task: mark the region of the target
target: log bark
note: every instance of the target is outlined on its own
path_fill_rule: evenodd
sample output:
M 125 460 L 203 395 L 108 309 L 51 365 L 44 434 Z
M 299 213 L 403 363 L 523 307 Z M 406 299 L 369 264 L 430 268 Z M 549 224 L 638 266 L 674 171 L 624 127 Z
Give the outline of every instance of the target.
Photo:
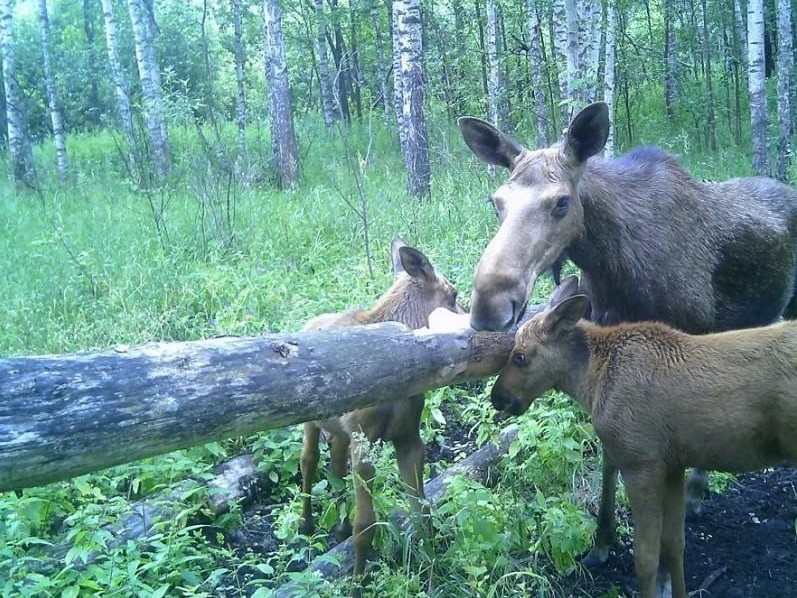
M 511 426 L 502 432 L 496 445 L 490 442 L 424 485 L 427 501 L 433 506 L 441 502 L 444 497 L 446 489 L 453 479 L 461 475 L 482 483 L 487 482 L 491 468 L 508 452 L 510 445 L 517 435 L 517 429 Z M 326 580 L 352 575 L 354 560 L 354 543 L 351 537 L 312 561 L 306 571 Z M 273 594 L 273 598 L 291 598 L 305 594 L 304 589 L 299 583 L 291 582 L 283 586 Z M 405 512 L 391 517 L 401 529 L 409 525 L 409 519 Z
M 160 343 L 93 353 L 0 359 L 0 492 L 40 485 L 197 444 L 333 416 L 380 402 L 390 401 L 438 387 L 495 374 L 505 364 L 513 343 L 513 333 L 477 333 L 471 329 L 440 333 L 412 331 L 396 322 L 328 331 L 270 335 L 252 338 L 219 338 L 183 343 Z

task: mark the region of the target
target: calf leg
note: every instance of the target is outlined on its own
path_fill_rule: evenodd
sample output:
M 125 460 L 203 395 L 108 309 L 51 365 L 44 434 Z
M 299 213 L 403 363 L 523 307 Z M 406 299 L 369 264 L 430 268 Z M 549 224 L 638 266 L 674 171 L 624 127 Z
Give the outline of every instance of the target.
M 423 471 L 424 461 L 424 446 L 417 429 L 407 437 L 393 440 L 401 478 L 408 496 L 410 506 L 415 513 L 423 513 L 424 517 L 429 514 L 422 503 L 424 499 Z
M 687 486 L 686 501 L 689 512 L 695 514 L 700 512 L 704 496 L 708 488 L 708 472 L 700 469 L 692 469 L 689 475 Z
M 657 582 L 662 539 L 664 475 L 655 468 L 622 472 L 626 490 L 630 500 L 634 524 L 634 555 L 635 567 L 641 598 L 656 598 L 658 594 Z
M 348 472 L 349 450 L 351 440 L 348 434 L 340 434 L 332 437 L 330 444 L 330 470 L 333 475 L 341 480 L 345 478 Z M 336 526 L 335 531 L 335 537 L 338 542 L 341 542 L 350 536 L 352 531 L 346 506 L 346 501 L 348 494 L 345 489 L 338 492 L 335 501 L 336 507 L 339 517 L 342 509 L 344 514 Z
M 365 452 L 370 443 L 364 439 L 352 439 L 351 446 L 352 465 L 355 491 L 355 514 L 353 532 L 355 551 L 354 576 L 357 577 L 362 575 L 365 569 L 365 564 L 372 546 L 376 521 L 372 497 L 374 469 Z
M 665 483 L 662 545 L 663 557 L 671 574 L 672 591 L 674 598 L 687 598 L 684 571 L 684 558 L 685 536 L 684 528 L 685 502 L 684 471 L 680 470 L 667 476 Z
M 312 511 L 312 487 L 320 456 L 319 443 L 321 429 L 313 422 L 304 423 L 303 444 L 300 460 L 300 466 L 302 478 L 302 520 L 300 526 L 300 533 L 307 535 L 312 534 L 315 526 Z
M 583 560 L 585 566 L 594 567 L 602 564 L 607 561 L 610 549 L 616 540 L 615 506 L 618 470 L 604 452 L 602 464 L 602 485 L 594 546 Z

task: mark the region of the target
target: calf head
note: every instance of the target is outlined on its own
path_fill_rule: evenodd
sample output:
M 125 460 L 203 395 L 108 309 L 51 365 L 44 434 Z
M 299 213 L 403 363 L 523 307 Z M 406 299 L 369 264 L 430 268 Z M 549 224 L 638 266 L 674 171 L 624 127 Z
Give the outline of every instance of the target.
M 568 375 L 568 370 L 572 365 L 575 347 L 579 346 L 575 324 L 587 313 L 590 304 L 586 295 L 577 294 L 560 300 L 553 296 L 547 309 L 534 317 L 520 328 L 515 339 L 515 344 L 508 361 L 492 389 L 491 402 L 496 409 L 516 415 L 524 413 L 535 399 L 552 388 L 559 386 Z

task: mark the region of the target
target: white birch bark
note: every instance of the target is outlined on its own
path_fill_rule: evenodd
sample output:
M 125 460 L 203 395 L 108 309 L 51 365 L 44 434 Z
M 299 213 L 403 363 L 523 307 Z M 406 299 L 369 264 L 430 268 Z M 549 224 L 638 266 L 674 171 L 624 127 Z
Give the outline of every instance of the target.
M 545 75 L 545 61 L 543 53 L 541 24 L 538 11 L 537 0 L 526 0 L 529 32 L 529 55 L 531 79 L 533 90 L 534 111 L 537 134 L 537 147 L 541 148 L 549 145 L 549 117 L 545 91 L 546 86 Z
M 578 37 L 577 41 L 578 63 L 578 69 L 576 75 L 579 80 L 577 98 L 580 107 L 596 100 L 598 96 L 598 76 L 601 42 L 603 32 L 602 21 L 602 3 L 591 0 L 578 0 L 577 5 L 577 27 Z
M 778 149 L 776 173 L 777 178 L 784 182 L 789 182 L 789 172 L 793 123 L 792 110 L 792 86 L 794 62 L 793 55 L 791 2 L 787 0 L 777 0 L 777 31 L 778 39 L 777 76 L 777 106 L 779 130 L 778 137 Z
M 498 49 L 498 29 L 496 0 L 486 0 L 486 40 L 488 60 L 488 117 L 499 129 L 506 130 L 511 128 L 508 117 L 508 111 L 506 103 L 506 84 L 503 77 Z
M 753 169 L 758 175 L 769 175 L 769 169 L 767 125 L 768 127 L 765 68 L 764 31 L 764 0 L 749 0 L 747 20 L 748 30 L 748 74 L 751 120 L 752 153 Z
M 605 68 L 603 92 L 603 98 L 607 105 L 611 124 L 606 144 L 605 143 L 604 155 L 609 158 L 615 156 L 614 139 L 614 96 L 615 74 L 616 52 L 616 5 L 615 0 L 607 0 L 606 7 L 607 14 L 606 25 Z
M 52 65 L 51 48 L 51 40 L 49 20 L 47 9 L 47 0 L 38 0 L 38 17 L 42 42 L 42 51 L 45 85 L 49 108 L 56 152 L 57 171 L 60 183 L 65 183 L 68 178 L 68 162 L 63 115 L 56 87 Z
M 7 134 L 13 177 L 16 184 L 37 188 L 37 179 L 33 159 L 32 150 L 27 131 L 27 123 L 22 95 L 15 74 L 14 46 L 12 30 L 13 25 L 11 0 L 0 0 L 0 51 L 2 55 L 3 81 L 6 103 Z
M 242 40 L 243 34 L 242 11 L 241 0 L 232 0 L 231 3 L 233 23 L 233 49 L 235 66 L 236 82 L 236 116 L 238 151 L 239 155 L 244 155 L 245 151 L 245 133 L 247 117 L 244 70 L 245 66 L 245 57 Z
M 734 21 L 740 45 L 737 51 L 744 65 L 746 66 L 748 57 L 748 45 L 747 26 L 745 20 L 745 13 L 742 8 L 740 0 L 733 0 Z
M 428 143 L 424 109 L 425 95 L 425 80 L 422 62 L 422 35 L 420 5 L 420 0 L 394 0 L 393 6 L 400 56 L 400 77 L 402 81 L 402 115 L 405 125 L 406 138 L 403 143 L 404 159 L 408 176 L 408 190 L 411 195 L 420 198 L 428 197 L 430 193 L 431 174 L 428 151 Z
M 328 129 L 334 125 L 335 119 L 334 93 L 329 68 L 329 56 L 326 37 L 326 21 L 324 10 L 323 0 L 314 0 L 316 27 L 316 50 L 318 57 L 319 80 L 322 109 L 325 124 Z
M 385 60 L 384 43 L 381 25 L 378 12 L 378 5 L 374 4 L 371 9 L 370 14 L 374 31 L 375 53 L 377 71 L 380 81 L 381 102 L 383 107 L 383 113 L 385 125 L 388 125 L 390 112 L 390 98 L 388 80 L 388 71 Z
M 144 0 L 127 0 L 135 42 L 135 50 L 144 107 L 144 113 L 151 149 L 154 172 L 158 180 L 163 179 L 169 171 L 171 163 L 171 154 L 166 123 L 160 73 L 155 50 L 155 32 L 152 25 L 153 19 Z
M 266 67 L 266 76 L 269 86 L 269 100 L 272 144 L 272 148 L 279 185 L 283 188 L 293 187 L 298 183 L 299 171 L 298 147 L 293 123 L 285 45 L 281 23 L 281 12 L 278 0 L 264 0 L 265 61 Z
M 403 81 L 401 71 L 401 48 L 398 31 L 398 17 L 394 5 L 396 0 L 391 0 L 391 19 L 392 55 L 393 79 L 394 83 L 393 100 L 396 114 L 399 143 L 400 149 L 403 157 L 405 154 L 405 142 L 408 137 L 407 124 L 405 121 L 403 111 Z
M 129 83 L 119 60 L 116 23 L 112 0 L 101 0 L 105 27 L 107 53 L 117 101 L 117 109 L 128 148 L 128 161 L 129 171 L 132 177 L 138 177 L 138 167 L 139 161 L 137 144 L 134 132 L 132 112 L 129 96 Z

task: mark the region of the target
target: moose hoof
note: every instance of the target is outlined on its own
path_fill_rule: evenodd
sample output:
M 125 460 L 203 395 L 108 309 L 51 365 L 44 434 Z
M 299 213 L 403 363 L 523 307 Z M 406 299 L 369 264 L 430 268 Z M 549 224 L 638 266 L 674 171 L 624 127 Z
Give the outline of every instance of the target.
M 335 531 L 335 537 L 337 542 L 342 542 L 352 535 L 352 527 L 349 521 L 342 521 L 336 526 Z
M 313 518 L 309 518 L 302 520 L 300 524 L 299 529 L 300 534 L 307 536 L 311 536 L 315 530 L 315 524 Z
M 600 547 L 594 546 L 582 560 L 582 564 L 586 567 L 591 569 L 599 567 L 603 565 L 607 562 L 609 555 L 609 547 Z

